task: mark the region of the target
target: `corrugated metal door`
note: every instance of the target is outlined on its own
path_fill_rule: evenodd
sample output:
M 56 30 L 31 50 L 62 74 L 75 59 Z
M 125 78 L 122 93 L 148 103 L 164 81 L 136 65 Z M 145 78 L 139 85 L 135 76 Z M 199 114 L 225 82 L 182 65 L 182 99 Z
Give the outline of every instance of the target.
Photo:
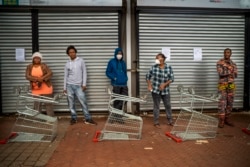
M 25 81 L 25 72 L 26 66 L 29 61 L 21 62 L 16 62 L 15 52 L 16 48 L 21 48 L 25 49 L 25 55 L 31 55 L 32 51 L 32 41 L 31 18 L 31 13 L 27 11 L 28 12 L 22 12 L 18 13 L 12 12 L 0 12 L 0 53 L 1 75 L 1 80 L 2 102 L 2 113 L 11 113 L 16 112 L 15 104 L 16 102 L 16 95 L 14 94 L 13 87 L 16 86 L 23 85 Z
M 110 13 L 109 12 L 89 13 L 84 12 L 82 13 L 69 12 L 65 13 L 55 13 L 41 12 L 39 15 L 39 46 L 40 52 L 42 52 L 45 60 L 52 70 L 54 75 L 52 81 L 54 85 L 54 93 L 61 93 L 63 89 L 64 67 L 68 57 L 66 53 L 66 48 L 70 45 L 74 45 L 78 51 L 77 55 L 85 60 L 88 74 L 87 89 L 87 98 L 90 111 L 107 111 L 107 104 L 109 96 L 106 91 L 106 88 L 110 83 L 105 74 L 106 66 L 110 58 L 113 58 L 114 49 L 118 46 L 118 32 L 119 28 L 118 19 L 118 12 Z M 68 111 L 66 97 L 60 105 L 55 105 L 55 111 Z M 80 109 L 79 105 L 78 109 Z
M 196 94 L 209 97 L 213 93 L 217 93 L 217 84 L 218 76 L 216 70 L 216 62 L 223 57 L 224 48 L 232 48 L 232 54 L 231 58 L 237 63 L 239 74 L 236 80 L 237 87 L 234 107 L 239 108 L 243 108 L 244 72 L 244 36 L 245 20 L 244 16 L 238 15 L 224 15 L 190 14 L 163 14 L 141 13 L 139 15 L 139 45 L 140 91 L 140 95 L 145 94 L 147 87 L 145 76 L 147 72 L 154 63 L 156 54 L 162 51 L 162 48 L 166 47 L 170 48 L 170 52 L 171 59 L 167 63 L 173 67 L 175 78 L 175 82 L 171 86 L 171 96 L 172 108 L 175 109 L 179 108 L 179 95 L 177 91 L 177 85 L 182 84 L 186 89 L 191 86 L 195 87 Z M 194 61 L 193 50 L 195 48 L 202 48 L 202 61 Z M 149 101 L 146 105 L 141 105 L 141 110 L 153 109 L 152 101 L 150 98 Z M 205 108 L 217 109 L 217 103 L 208 103 Z

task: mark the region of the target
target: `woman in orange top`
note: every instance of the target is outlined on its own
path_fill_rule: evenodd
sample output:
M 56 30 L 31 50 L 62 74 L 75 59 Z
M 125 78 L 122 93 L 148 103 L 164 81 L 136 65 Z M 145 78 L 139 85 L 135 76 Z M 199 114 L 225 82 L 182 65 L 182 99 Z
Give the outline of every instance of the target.
M 45 96 L 49 97 L 53 97 L 53 87 L 51 82 L 52 72 L 49 68 L 45 63 L 41 63 L 42 59 L 42 54 L 38 52 L 35 52 L 32 56 L 32 64 L 29 64 L 26 69 L 26 79 L 30 81 L 30 85 L 32 93 L 32 94 L 37 95 Z M 54 116 L 53 106 L 52 103 L 45 103 L 47 116 L 48 115 L 50 116 Z M 34 109 L 40 112 L 41 112 L 42 107 L 40 102 L 34 102 Z

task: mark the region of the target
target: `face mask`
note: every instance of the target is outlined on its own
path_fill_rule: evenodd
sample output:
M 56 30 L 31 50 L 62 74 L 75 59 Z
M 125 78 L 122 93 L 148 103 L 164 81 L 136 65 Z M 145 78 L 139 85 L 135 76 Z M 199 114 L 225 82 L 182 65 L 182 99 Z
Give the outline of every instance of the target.
M 122 57 L 122 54 L 117 54 L 117 56 L 116 56 L 119 61 Z
M 155 59 L 155 64 L 160 64 L 160 61 L 157 59 Z

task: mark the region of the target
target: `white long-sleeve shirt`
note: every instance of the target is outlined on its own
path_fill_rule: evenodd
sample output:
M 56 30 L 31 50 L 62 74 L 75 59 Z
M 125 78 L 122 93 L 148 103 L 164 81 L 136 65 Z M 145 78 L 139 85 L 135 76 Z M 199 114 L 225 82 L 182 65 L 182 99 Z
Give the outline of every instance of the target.
M 64 90 L 66 90 L 66 84 L 71 84 L 75 85 L 86 86 L 87 78 L 87 72 L 85 63 L 83 59 L 78 57 L 77 57 L 73 60 L 69 60 L 66 64 L 64 70 Z

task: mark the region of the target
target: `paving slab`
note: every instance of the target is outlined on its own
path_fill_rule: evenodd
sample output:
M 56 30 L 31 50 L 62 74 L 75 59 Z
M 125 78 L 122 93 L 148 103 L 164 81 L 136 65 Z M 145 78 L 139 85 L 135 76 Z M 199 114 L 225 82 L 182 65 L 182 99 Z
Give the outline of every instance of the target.
M 37 142 L 19 142 L 3 144 L 0 145 L 0 167 L 17 166 L 23 167 L 27 166 L 44 167 L 81 167 L 79 166 L 90 167 L 156 167 L 188 166 L 197 167 L 215 166 L 238 167 L 250 167 L 250 136 L 242 131 L 242 128 L 246 128 L 250 123 L 250 112 L 233 113 L 232 119 L 235 123 L 235 127 L 226 126 L 222 129 L 218 128 L 216 137 L 211 139 L 195 140 L 189 140 L 178 143 L 165 135 L 165 133 L 170 131 L 173 127 L 166 124 L 164 115 L 160 116 L 161 129 L 154 127 L 152 115 L 143 116 L 143 121 L 142 136 L 141 140 L 105 140 L 97 142 L 92 142 L 96 132 L 103 129 L 108 117 L 93 117 L 98 124 L 97 126 L 89 125 L 84 124 L 81 117 L 77 124 L 69 125 L 69 117 L 60 117 L 58 124 L 58 134 L 55 140 L 51 143 Z M 5 138 L 11 132 L 11 128 L 15 121 L 15 117 L 11 116 L 2 116 L 0 119 L 0 139 Z M 216 113 L 208 114 L 215 117 Z M 177 119 L 177 113 L 173 117 Z

